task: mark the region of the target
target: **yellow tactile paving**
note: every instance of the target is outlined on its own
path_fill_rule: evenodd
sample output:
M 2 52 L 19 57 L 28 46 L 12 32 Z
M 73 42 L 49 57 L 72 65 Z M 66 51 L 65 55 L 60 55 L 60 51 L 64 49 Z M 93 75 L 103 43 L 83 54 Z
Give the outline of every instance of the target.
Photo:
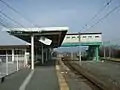
M 60 90 L 69 90 L 69 88 L 65 80 L 65 79 L 60 70 L 60 66 L 58 65 L 56 65 L 56 70 L 58 78 L 58 79 Z

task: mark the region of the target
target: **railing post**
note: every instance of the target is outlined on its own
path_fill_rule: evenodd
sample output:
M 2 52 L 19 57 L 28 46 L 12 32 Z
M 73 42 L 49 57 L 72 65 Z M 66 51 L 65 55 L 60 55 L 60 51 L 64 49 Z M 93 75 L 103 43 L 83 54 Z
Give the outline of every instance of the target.
M 19 59 L 18 56 L 18 54 L 16 59 L 17 61 L 17 72 L 19 70 L 18 59 Z
M 43 45 L 42 46 L 42 64 L 44 64 L 44 56 Z
M 8 75 L 8 58 L 7 49 L 6 52 L 6 75 Z
M 31 35 L 31 69 L 34 70 L 34 35 Z

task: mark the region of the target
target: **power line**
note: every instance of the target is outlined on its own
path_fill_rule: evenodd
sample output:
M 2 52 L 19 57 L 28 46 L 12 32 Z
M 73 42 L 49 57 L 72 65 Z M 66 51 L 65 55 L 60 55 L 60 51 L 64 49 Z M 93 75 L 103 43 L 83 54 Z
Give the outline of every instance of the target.
M 1 11 L 0 12 L 1 14 L 7 18 L 15 23 L 17 23 L 19 26 L 24 27 L 24 26 L 10 17 Z
M 14 25 L 13 23 L 10 22 L 8 22 L 8 20 L 7 19 L 9 19 L 13 21 L 16 24 L 16 22 L 12 20 L 12 18 L 6 16 L 6 17 L 4 15 L 2 16 L 2 15 L 0 15 L 0 21 L 1 23 L 0 24 L 2 24 L 2 26 L 5 26 L 5 27 L 13 27 Z M 21 25 L 18 24 L 19 26 Z M 0 12 L 1 13 L 1 11 Z M 3 17 L 4 16 L 4 17 Z M 7 18 L 6 17 L 7 17 Z M 6 22 L 7 21 L 7 22 Z
M 101 18 L 94 24 L 87 29 L 87 30 L 97 25 L 98 24 L 104 19 L 116 10 L 120 7 L 120 4 L 114 8 Z
M 1 14 L 0 16 L 0 21 L 5 25 L 8 27 L 12 27 L 15 26 L 13 23 L 9 22 L 7 22 L 6 18 L 1 17 Z M 19 27 L 18 25 L 17 27 Z
M 34 25 L 35 26 L 39 27 L 40 26 L 34 23 L 32 22 L 34 21 L 32 21 L 21 14 L 21 13 L 11 6 L 4 1 L 2 0 L 0 0 L 0 2 L 1 2 L 8 7 L 8 8 L 12 10 L 23 18 Z
M 110 3 L 114 0 L 111 0 L 107 2 L 105 6 L 104 6 L 92 17 L 90 21 L 85 24 L 81 30 L 81 32 L 84 28 L 85 30 L 85 27 L 87 27 L 89 23 L 93 21 L 105 8 L 110 5 Z
M 10 26 L 11 27 L 9 23 L 7 22 L 8 23 L 4 22 L 4 21 L 0 16 L 0 25 L 10 30 Z
M 13 24 L 5 21 L 7 21 L 6 18 L 5 18 L 0 15 L 0 20 L 2 24 L 3 22 L 5 26 L 6 25 L 8 27 L 9 27 Z
M 8 26 L 4 24 L 3 25 L 3 21 L 0 17 L 0 25 L 2 25 L 4 27 L 8 28 Z M 1 20 L 2 20 L 2 21 L 1 22 Z

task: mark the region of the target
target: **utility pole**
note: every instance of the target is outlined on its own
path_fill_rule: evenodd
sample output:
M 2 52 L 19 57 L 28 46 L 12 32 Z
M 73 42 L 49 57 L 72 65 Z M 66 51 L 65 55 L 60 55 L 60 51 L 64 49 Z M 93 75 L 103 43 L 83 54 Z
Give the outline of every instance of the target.
M 79 60 L 81 66 L 81 52 L 80 41 L 80 32 L 79 34 L 79 44 L 78 49 L 79 47 L 78 51 L 79 49 Z
M 106 57 L 106 50 L 105 49 L 106 47 L 104 45 L 104 60 Z
M 71 52 L 70 50 L 71 54 L 70 52 L 71 56 L 70 55 L 72 61 L 74 59 L 73 56 L 72 45 L 71 37 L 72 38 L 71 36 L 70 41 L 71 47 L 70 45 L 71 50 L 70 48 Z
M 109 43 L 109 58 L 111 58 L 111 49 L 110 40 Z

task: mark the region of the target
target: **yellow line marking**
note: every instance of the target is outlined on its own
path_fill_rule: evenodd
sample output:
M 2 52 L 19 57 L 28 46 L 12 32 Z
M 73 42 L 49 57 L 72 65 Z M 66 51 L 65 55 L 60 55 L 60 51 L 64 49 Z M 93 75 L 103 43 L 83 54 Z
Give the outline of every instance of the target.
M 69 90 L 69 88 L 65 80 L 65 79 L 60 70 L 60 66 L 58 65 L 56 65 L 56 70 L 58 78 L 58 79 L 60 90 Z

